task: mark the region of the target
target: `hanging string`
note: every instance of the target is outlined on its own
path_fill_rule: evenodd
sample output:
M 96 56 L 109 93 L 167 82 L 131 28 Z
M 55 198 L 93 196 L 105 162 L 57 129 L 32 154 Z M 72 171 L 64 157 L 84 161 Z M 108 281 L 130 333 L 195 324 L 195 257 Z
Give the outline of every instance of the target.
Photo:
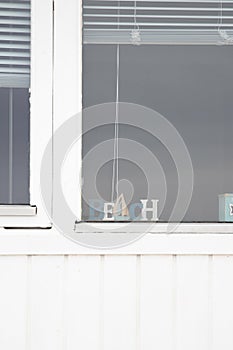
M 138 29 L 137 26 L 137 10 L 136 5 L 137 7 L 137 3 L 135 0 L 134 5 L 134 29 Z
M 115 145 L 116 149 L 116 198 L 120 197 L 119 196 L 119 190 L 118 186 L 119 180 L 119 82 L 120 64 L 120 46 L 118 43 L 117 48 L 117 77 L 116 96 L 116 119 L 115 123 L 116 131 Z
M 218 32 L 221 28 L 223 23 L 223 5 L 222 0 L 219 1 L 220 14 L 218 20 Z
M 218 32 L 222 41 L 221 43 L 224 44 L 228 44 L 233 43 L 233 37 L 228 34 L 226 30 L 222 29 L 223 23 L 223 1 L 221 0 L 219 1 L 220 11 L 220 15 L 218 21 Z
M 116 63 L 116 98 L 115 113 L 114 134 L 114 148 L 113 161 L 112 180 L 112 184 L 111 201 L 114 202 L 114 195 L 116 191 L 116 200 L 119 196 L 119 191 L 118 187 L 119 177 L 119 86 L 120 64 L 120 46 L 121 45 L 117 44 Z M 118 2 L 118 30 L 119 28 L 119 22 L 120 6 L 120 2 Z
M 116 90 L 116 100 L 115 113 L 114 134 L 114 147 L 113 164 L 112 185 L 112 189 L 111 200 L 113 203 L 114 199 L 114 194 L 116 190 L 116 198 L 118 198 L 119 194 L 118 186 L 119 178 L 119 83 L 120 63 L 120 46 L 121 45 L 117 44 L 117 69 Z

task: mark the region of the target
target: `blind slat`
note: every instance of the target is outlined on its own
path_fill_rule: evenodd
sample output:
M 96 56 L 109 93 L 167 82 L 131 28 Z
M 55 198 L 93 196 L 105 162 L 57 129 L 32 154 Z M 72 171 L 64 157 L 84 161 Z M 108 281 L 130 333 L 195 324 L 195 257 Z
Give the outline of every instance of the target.
M 30 1 L 18 0 L 8 2 L 0 1 L 0 87 L 29 87 L 30 75 Z
M 0 25 L 7 25 L 11 26 L 20 25 L 30 25 L 30 20 L 28 19 L 29 20 L 23 19 L 19 19 L 17 18 L 13 19 L 7 18 L 9 19 L 1 18 L 0 19 Z
M 141 10 L 146 11 L 177 11 L 179 8 L 179 11 L 206 11 L 210 12 L 214 11 L 219 13 L 221 7 L 179 7 L 177 10 L 177 7 L 171 6 L 164 7 L 162 6 L 158 7 L 154 6 L 153 7 L 149 6 L 148 7 L 142 6 L 138 7 L 137 5 L 135 6 L 124 6 L 124 10 L 129 10 L 134 11 L 136 8 L 136 12 Z M 93 6 L 84 5 L 83 8 L 85 10 L 99 10 L 97 11 L 106 10 L 118 10 L 120 6 L 101 6 L 103 5 L 97 6 L 93 5 Z M 224 12 L 229 11 L 233 11 L 233 9 L 229 7 L 229 8 L 224 6 Z
M 0 34 L 0 41 L 5 41 L 22 42 L 20 41 L 25 42 L 30 42 L 30 37 L 27 35 L 17 35 L 13 33 L 11 35 L 9 34 L 10 35 L 5 35 L 5 32 L 4 34 Z
M 17 65 L 22 66 L 29 66 L 30 64 L 30 60 L 22 59 L 21 60 L 17 59 L 1 59 L 0 62 L 0 66 L 3 65 L 9 65 L 13 66 L 14 65 L 19 66 Z M 1 57 L 1 52 L 0 55 Z
M 214 16 L 208 15 L 210 16 L 202 15 L 204 16 L 196 15 L 149 15 L 137 14 L 136 17 L 138 19 L 142 18 L 161 19 L 167 18 L 168 19 L 209 19 L 218 20 L 219 18 L 219 16 Z M 109 14 L 84 14 L 83 17 L 87 17 L 102 18 L 116 18 L 116 16 L 117 15 Z M 117 17 L 120 18 L 132 18 L 132 15 L 128 14 L 119 14 Z M 227 19 L 233 19 L 233 15 L 231 16 L 224 16 L 224 21 Z M 216 23 L 218 23 L 217 20 Z M 85 22 L 86 24 L 88 23 L 86 22 Z
M 167 22 L 153 23 L 141 22 L 137 22 L 138 27 L 139 26 L 161 27 L 186 27 L 184 28 L 191 27 L 212 27 L 217 28 L 219 25 L 216 23 L 189 23 L 177 22 L 171 23 Z M 124 26 L 135 27 L 135 23 L 131 22 L 86 22 L 86 25 L 95 26 Z M 221 25 L 223 26 L 221 27 L 229 27 L 233 28 L 233 24 L 229 23 L 225 23 Z
M 13 2 L 9 3 L 3 2 L 0 1 L 0 8 L 9 9 L 14 9 L 16 10 L 21 9 L 25 9 L 30 10 L 30 2 L 26 3 L 28 2 L 23 3 L 25 2 Z
M 4 67 L 0 66 L 0 74 L 3 73 L 7 73 L 9 74 L 14 73 L 19 74 L 19 79 L 20 77 L 20 73 L 25 73 L 29 74 L 30 72 L 30 68 L 28 67 L 29 68 L 24 67 L 26 68 L 18 67 Z
M 29 59 L 30 62 L 30 54 L 29 50 L 27 53 L 26 51 L 20 52 L 22 51 L 12 52 L 12 50 L 9 54 L 9 51 L 5 51 L 1 50 L 0 53 L 0 57 L 14 57 L 19 58 L 24 57 Z
M 8 11 L 4 9 L 6 8 L 2 8 L 0 4 L 0 17 L 21 17 L 25 18 L 24 17 L 28 18 L 30 14 L 29 11 L 17 11 L 16 9 L 14 10 Z
M 1 73 L 0 76 L 0 87 L 11 88 L 25 88 L 29 87 L 30 82 L 30 78 L 29 74 L 20 74 L 20 77 L 19 74 L 7 74 Z
M 176 45 L 180 44 L 185 45 L 195 44 L 202 45 L 216 45 L 216 43 L 222 44 L 218 32 L 205 29 L 201 31 L 197 29 L 187 30 L 176 30 L 176 31 L 165 29 L 167 30 L 158 30 L 156 31 L 148 29 L 141 30 L 141 42 L 145 44 L 155 44 L 161 45 L 165 43 L 168 45 Z M 132 43 L 131 39 L 131 35 L 128 30 L 120 29 L 118 33 L 110 29 L 96 29 L 94 36 L 92 31 L 86 29 L 85 39 L 86 43 L 91 44 L 114 44 L 112 43 L 127 44 Z M 229 31 L 229 35 L 233 37 L 233 31 Z
M 0 41 L 0 49 L 6 49 L 13 50 L 15 49 L 20 50 L 18 49 L 23 50 L 29 50 L 30 48 L 30 44 L 26 44 L 22 43 L 21 44 L 15 43 L 1 43 Z
M 167 3 L 165 2 L 174 3 L 199 3 L 206 3 L 217 4 L 219 5 L 221 3 L 226 4 L 233 4 L 233 1 L 231 0 L 138 0 L 118 0 L 120 1 L 112 0 L 104 0 L 100 1 L 96 0 L 89 1 L 90 0 L 84 2 L 91 2 L 95 3 L 100 2 L 98 3 L 103 2 L 114 3 L 119 2 L 120 4 L 125 2 L 126 3 L 141 3 L 145 2 L 150 3 Z
M 18 27 L 20 28 L 15 27 L 11 28 L 7 27 L 4 27 L 0 26 L 0 36 L 2 32 L 3 33 L 12 33 L 10 34 L 18 33 L 22 33 L 30 35 L 30 29 L 28 26 L 27 28 L 23 27 Z

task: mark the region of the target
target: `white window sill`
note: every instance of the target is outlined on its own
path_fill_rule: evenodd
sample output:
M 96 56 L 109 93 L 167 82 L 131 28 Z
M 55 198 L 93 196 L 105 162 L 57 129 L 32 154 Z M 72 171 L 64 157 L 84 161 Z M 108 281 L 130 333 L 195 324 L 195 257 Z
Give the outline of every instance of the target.
M 36 206 L 26 205 L 0 205 L 0 216 L 35 216 L 37 212 L 37 210 Z
M 193 233 L 218 233 L 216 234 L 233 233 L 233 223 L 174 223 L 152 223 L 148 221 L 147 223 L 143 222 L 131 222 L 130 224 L 113 222 L 104 222 L 88 223 L 80 222 L 75 225 L 75 232 L 80 234 L 87 233 L 105 233 L 109 230 L 113 233 L 145 233 L 143 232 L 152 233 L 162 233 L 171 234 L 178 233 L 176 234 L 186 233 L 184 234 Z
M 156 224 L 152 232 L 146 234 L 135 242 L 123 247 L 115 249 L 96 249 L 85 247 L 73 242 L 65 237 L 54 229 L 4 229 L 0 229 L 0 255 L 86 255 L 109 254 L 117 255 L 134 254 L 143 254 L 147 255 L 156 254 L 186 254 L 191 255 L 216 254 L 233 255 L 233 224 L 181 224 L 175 233 L 165 233 L 165 224 Z M 115 235 L 115 233 L 104 233 L 91 232 L 87 233 L 77 233 L 77 235 L 89 235 L 90 238 L 100 238 L 106 235 Z M 132 239 L 135 234 L 133 231 L 126 233 L 118 233 L 118 235 L 129 235 Z M 141 226 L 141 223 L 136 226 Z

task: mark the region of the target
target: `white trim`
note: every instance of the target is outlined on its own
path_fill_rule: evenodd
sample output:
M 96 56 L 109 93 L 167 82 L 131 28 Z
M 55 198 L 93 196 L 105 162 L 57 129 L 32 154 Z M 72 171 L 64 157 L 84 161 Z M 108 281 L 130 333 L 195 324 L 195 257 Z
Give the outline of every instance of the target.
M 173 233 L 169 234 L 161 233 L 148 233 L 137 241 L 127 246 L 118 249 L 104 250 L 87 248 L 77 244 L 66 238 L 60 234 L 54 229 L 49 230 L 43 229 L 27 230 L 23 229 L 19 230 L 0 229 L 0 255 L 96 255 L 100 254 L 119 255 L 124 255 L 128 254 L 132 255 L 139 254 L 147 255 L 158 254 L 164 254 L 201 255 L 206 254 L 233 255 L 233 231 L 226 233 L 224 226 L 226 225 L 222 225 L 217 234 L 210 231 L 206 234 L 198 232 L 198 228 L 195 229 L 195 224 L 188 225 L 193 226 L 192 231 L 196 230 L 196 233 L 192 232 Z M 228 224 L 225 229 L 228 230 Z
M 24 205 L 0 205 L 0 216 L 32 216 L 36 215 L 37 211 L 37 210 L 36 206 Z
M 53 107 L 52 109 L 53 81 L 53 1 L 49 0 L 43 1 L 31 0 L 31 76 L 31 139 L 30 148 L 31 154 L 30 193 L 31 204 L 37 206 L 37 216 L 34 225 L 46 227 L 50 224 L 48 217 L 43 206 L 40 191 L 40 168 L 44 150 L 53 133 L 52 125 Z M 52 199 L 52 148 L 51 151 L 51 167 L 48 171 L 48 180 L 51 184 L 51 201 Z
M 77 115 L 77 136 L 80 129 L 81 131 L 82 89 L 82 0 L 71 0 L 67 1 L 61 0 L 56 0 L 54 11 L 54 102 L 54 132 L 64 123 L 73 116 Z M 75 214 L 77 218 L 81 219 L 81 185 L 78 183 L 81 172 L 82 157 L 81 148 L 81 142 L 78 144 L 74 145 L 67 158 L 67 162 L 62 170 L 62 184 L 66 199 L 71 208 L 78 208 Z M 56 157 L 56 138 L 54 141 L 54 153 Z M 53 200 L 56 204 L 56 191 L 54 191 L 54 196 Z M 53 177 L 60 176 L 56 172 Z

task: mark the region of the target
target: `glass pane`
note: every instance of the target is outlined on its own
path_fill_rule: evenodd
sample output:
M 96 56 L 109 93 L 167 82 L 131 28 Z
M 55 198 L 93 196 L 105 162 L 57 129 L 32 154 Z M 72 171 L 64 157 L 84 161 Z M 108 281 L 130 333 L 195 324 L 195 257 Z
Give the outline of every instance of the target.
M 29 204 L 29 164 L 30 142 L 29 136 L 30 128 L 29 90 L 22 88 L 1 88 L 0 91 L 0 180 L 0 204 Z
M 232 116 L 233 106 L 233 58 L 233 48 L 229 46 L 143 46 L 120 45 L 119 101 L 133 103 L 148 107 L 158 112 L 174 125 L 182 137 L 188 149 L 192 160 L 194 172 L 194 188 L 191 202 L 183 221 L 194 222 L 199 221 L 204 222 L 218 222 L 218 195 L 224 193 L 233 193 L 233 187 L 232 175 L 233 171 L 232 152 L 233 144 L 233 120 Z M 116 101 L 116 57 L 117 49 L 115 45 L 85 45 L 83 49 L 83 108 L 97 104 Z M 176 199 L 178 186 L 178 177 L 175 164 L 166 148 L 155 138 L 146 132 L 132 127 L 120 126 L 119 131 L 119 137 L 135 140 L 146 147 L 155 154 L 165 173 L 167 184 L 167 197 L 163 211 L 159 211 L 159 221 L 168 221 Z M 119 173 L 120 179 L 126 179 L 132 183 L 134 187 L 132 202 L 139 202 L 146 194 L 145 176 L 136 165 L 120 159 L 119 164 Z M 114 129 L 110 125 L 90 131 L 83 138 L 83 157 L 98 144 L 114 137 Z M 103 165 L 98 173 L 96 186 L 104 201 L 111 201 L 112 161 Z M 84 183 L 83 190 L 84 199 L 83 204 L 83 218 L 88 219 L 90 215 L 88 198 L 93 198 L 87 179 L 90 171 L 84 163 L 83 172 Z M 152 185 L 154 197 L 159 199 L 163 196 L 161 183 L 156 181 L 156 175 Z M 85 114 L 82 122 L 85 130 Z

